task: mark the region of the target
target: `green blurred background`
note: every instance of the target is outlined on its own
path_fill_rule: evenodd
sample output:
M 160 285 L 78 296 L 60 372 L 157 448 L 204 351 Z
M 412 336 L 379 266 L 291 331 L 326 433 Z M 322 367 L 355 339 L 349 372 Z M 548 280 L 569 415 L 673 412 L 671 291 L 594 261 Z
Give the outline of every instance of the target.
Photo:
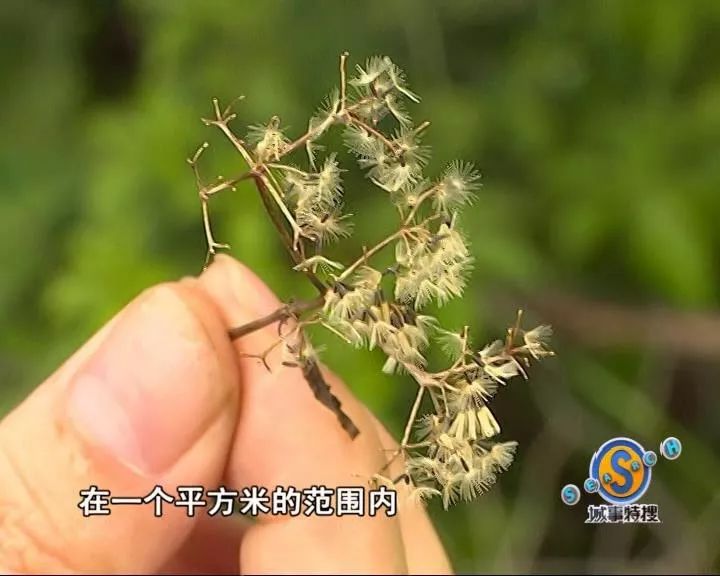
M 488 495 L 443 514 L 435 505 L 430 508 L 457 571 L 628 572 L 704 572 L 720 569 L 720 434 L 718 376 L 720 372 L 720 226 L 720 4 L 714 0 L 688 2 L 464 0 L 268 1 L 156 1 L 152 2 L 4 0 L 0 12 L 0 409 L 8 411 L 126 302 L 149 284 L 199 272 L 205 251 L 194 181 L 185 160 L 204 139 L 212 142 L 202 167 L 207 176 L 236 173 L 238 161 L 226 144 L 200 122 L 215 95 L 225 101 L 244 93 L 239 126 L 260 122 L 277 113 L 299 135 L 316 105 L 337 81 L 338 53 L 348 49 L 352 66 L 377 53 L 388 55 L 407 71 L 411 85 L 424 99 L 414 110 L 416 119 L 433 121 L 425 141 L 435 147 L 431 173 L 456 157 L 474 161 L 484 175 L 479 200 L 463 219 L 477 265 L 466 297 L 444 309 L 441 318 L 451 327 L 470 322 L 481 340 L 497 337 L 522 306 L 532 322 L 553 323 L 558 357 L 535 367 L 531 382 L 516 381 L 497 396 L 493 405 L 506 438 L 520 441 L 517 461 Z M 662 526 L 585 526 L 583 505 L 569 509 L 560 503 L 559 490 L 567 482 L 583 483 L 592 451 L 613 435 L 627 435 L 654 449 L 670 433 L 682 439 L 685 451 L 677 463 L 660 462 L 645 501 L 659 503 Z M 252 188 L 242 187 L 212 203 L 217 235 L 283 297 L 309 293 L 302 278 L 293 272 Z M 381 356 L 351 350 L 327 337 L 325 359 L 397 434 L 402 428 L 413 390 L 406 382 L 380 374 Z M 376 238 L 379 226 L 392 226 L 393 210 L 355 174 L 346 184 L 360 237 Z M 358 253 L 360 240 L 352 240 L 342 249 L 347 257 Z

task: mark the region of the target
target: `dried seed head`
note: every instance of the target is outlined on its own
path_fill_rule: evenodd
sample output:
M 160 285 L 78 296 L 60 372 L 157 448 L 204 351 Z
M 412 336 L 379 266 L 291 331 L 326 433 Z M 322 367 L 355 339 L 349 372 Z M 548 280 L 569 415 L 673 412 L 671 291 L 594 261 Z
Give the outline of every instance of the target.
M 478 181 L 481 175 L 474 169 L 473 164 L 455 161 L 449 165 L 437 187 L 437 191 L 433 200 L 436 209 L 447 212 L 457 209 L 471 201 L 475 192 L 479 187 Z
M 525 347 L 532 356 L 537 359 L 554 354 L 547 345 L 552 334 L 552 327 L 545 325 L 541 325 L 532 330 L 525 332 L 523 337 L 525 343 Z
M 345 55 L 341 60 L 341 87 L 332 91 L 308 122 L 308 131 L 291 142 L 275 116 L 267 124 L 251 126 L 245 143 L 231 132 L 228 123 L 234 116 L 214 105 L 216 119 L 206 123 L 221 127 L 241 153 L 295 264 L 294 269 L 307 275 L 323 293 L 322 309 L 306 313 L 298 325 L 318 324 L 355 347 L 381 350 L 386 357 L 383 372 L 406 373 L 417 383 L 418 393 L 401 447 L 407 465 L 402 477 L 410 484 L 412 498 L 420 502 L 437 495 L 446 508 L 457 501 L 475 498 L 495 484 L 498 474 L 510 466 L 517 446 L 515 442 L 494 442 L 502 430 L 489 405 L 500 386 L 524 372 L 530 361 L 553 355 L 548 344 L 552 332 L 548 325 L 525 331 L 516 325 L 504 341 L 497 340 L 478 350 L 473 348 L 466 328 L 459 332 L 442 328 L 438 320 L 424 311 L 427 305 L 441 305 L 462 295 L 474 260 L 459 224 L 462 210 L 470 204 L 480 187 L 480 175 L 470 163 L 454 161 L 438 176 L 425 175 L 431 149 L 420 139 L 429 123 L 413 124 L 411 105 L 420 99 L 409 89 L 405 73 L 387 57 L 376 55 L 357 67 L 355 75 L 346 80 Z M 388 208 L 398 214 L 397 226 L 350 261 L 326 251 L 329 243 L 341 241 L 355 232 L 344 209 L 344 173 L 350 169 L 324 139 L 335 126 L 342 127 L 344 144 L 374 189 L 388 199 Z M 317 354 L 300 328 L 282 339 L 283 360 L 299 365 L 315 362 Z M 202 194 L 205 232 L 210 256 L 220 244 L 214 241 L 207 216 L 207 194 Z M 449 366 L 435 371 L 431 349 L 439 345 L 448 356 Z M 372 478 L 376 485 L 394 486 L 392 481 L 380 472 Z M 377 264 L 379 254 L 395 251 L 392 263 Z M 199 178 L 196 155 L 191 162 L 200 191 L 206 192 Z M 290 159 L 298 150 L 302 159 Z M 422 415 L 425 406 L 431 406 L 431 412 Z
M 282 155 L 289 142 L 280 128 L 280 118 L 276 116 L 271 119 L 267 125 L 256 125 L 250 126 L 247 138 L 248 143 L 255 145 L 255 154 L 259 159 L 267 161 L 279 159 Z
M 338 208 L 328 212 L 323 212 L 311 210 L 297 211 L 297 224 L 302 231 L 305 237 L 316 242 L 320 248 L 329 243 L 335 242 L 342 238 L 347 237 L 352 233 L 352 227 L 351 223 L 347 221 L 348 215 L 342 215 Z

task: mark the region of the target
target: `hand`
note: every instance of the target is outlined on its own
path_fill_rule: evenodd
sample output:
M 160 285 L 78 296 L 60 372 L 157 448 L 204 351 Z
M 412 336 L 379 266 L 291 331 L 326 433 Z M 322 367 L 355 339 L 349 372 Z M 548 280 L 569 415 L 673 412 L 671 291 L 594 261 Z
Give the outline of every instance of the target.
M 272 312 L 281 304 L 251 272 L 230 258 L 222 255 L 202 276 L 150 288 L 123 310 L 0 423 L 0 571 L 31 572 L 170 573 L 193 572 L 218 573 L 306 572 L 343 573 L 449 573 L 447 558 L 425 511 L 406 502 L 400 489 L 397 516 L 295 516 L 267 515 L 250 524 L 235 517 L 209 516 L 203 507 L 191 518 L 183 508 L 166 503 L 161 519 L 154 516 L 152 504 L 110 506 L 111 515 L 82 516 L 80 492 L 94 485 L 116 496 L 147 496 L 157 484 L 174 496 L 178 485 L 236 489 L 254 485 L 268 487 L 357 486 L 382 467 L 388 450 L 396 446 L 386 431 L 338 379 L 327 373 L 328 383 L 362 433 L 352 442 L 332 412 L 316 401 L 298 369 L 281 366 L 279 351 L 268 356 L 271 373 L 257 360 L 243 355 L 260 353 L 277 338 L 277 326 L 271 326 L 231 343 L 226 330 Z

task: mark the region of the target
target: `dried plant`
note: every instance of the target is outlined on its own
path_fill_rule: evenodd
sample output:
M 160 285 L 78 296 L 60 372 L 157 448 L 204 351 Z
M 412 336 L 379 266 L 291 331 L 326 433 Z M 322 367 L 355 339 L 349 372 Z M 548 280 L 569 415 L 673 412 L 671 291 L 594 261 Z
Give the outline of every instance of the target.
M 306 133 L 291 141 L 277 116 L 265 124 L 253 125 L 242 140 L 229 126 L 237 115 L 213 100 L 213 116 L 203 122 L 221 130 L 247 164 L 247 171 L 234 178 L 203 184 L 198 171 L 198 160 L 207 143 L 189 160 L 197 181 L 208 248 L 206 265 L 218 249 L 229 247 L 214 240 L 207 204 L 211 196 L 251 179 L 298 272 L 304 274 L 318 291 L 317 299 L 290 302 L 266 317 L 229 331 L 234 339 L 274 323 L 280 323 L 279 337 L 272 349 L 282 346 L 286 364 L 299 367 L 318 400 L 336 414 L 342 426 L 353 439 L 359 433 L 324 380 L 305 328 L 320 325 L 355 347 L 378 348 L 387 356 L 383 372 L 408 374 L 418 388 L 399 448 L 374 478 L 374 482 L 407 482 L 418 500 L 440 495 L 446 508 L 458 499 L 469 500 L 485 491 L 512 462 L 517 443 L 494 441 L 501 429 L 487 404 L 502 384 L 524 372 L 530 361 L 553 354 L 546 345 L 551 329 L 543 325 L 527 332 L 520 327 L 520 313 L 505 337 L 478 350 L 472 346 L 466 326 L 459 333 L 442 328 L 436 318 L 422 312 L 431 302 L 440 305 L 462 295 L 473 260 L 459 225 L 459 212 L 471 203 L 479 186 L 479 175 L 470 163 L 452 162 L 435 181 L 423 175 L 430 148 L 421 142 L 429 122 L 413 125 L 407 105 L 420 99 L 408 88 L 404 74 L 388 57 L 372 57 L 348 79 L 346 68 L 347 53 L 340 57 L 340 86 L 327 97 L 319 111 L 310 119 Z M 349 264 L 329 258 L 326 247 L 352 234 L 351 218 L 343 212 L 343 173 L 337 153 L 326 151 L 320 142 L 334 126 L 343 129 L 344 143 L 372 184 L 382 192 L 398 212 L 398 227 Z M 449 357 L 449 366 L 439 371 L 429 370 L 426 359 L 430 345 L 439 344 Z M 404 474 L 392 480 L 384 476 L 385 470 L 402 453 L 406 466 Z M 394 251 L 394 264 L 378 268 L 376 256 L 383 251 Z M 433 410 L 425 416 L 419 415 L 425 397 Z M 264 361 L 270 349 L 257 355 Z M 302 153 L 304 160 L 288 160 Z

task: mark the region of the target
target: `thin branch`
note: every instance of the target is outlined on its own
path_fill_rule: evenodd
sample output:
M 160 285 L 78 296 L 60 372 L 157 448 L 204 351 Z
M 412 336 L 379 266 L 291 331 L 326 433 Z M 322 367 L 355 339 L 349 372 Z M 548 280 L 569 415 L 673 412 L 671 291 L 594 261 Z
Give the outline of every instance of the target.
M 342 409 L 341 401 L 332 393 L 330 388 L 323 376 L 316 361 L 310 358 L 306 360 L 301 366 L 305 378 L 314 394 L 315 398 L 332 411 L 336 416 L 342 427 L 353 441 L 359 435 L 360 431 L 350 418 Z
M 513 346 L 517 335 L 520 329 L 520 325 L 523 312 L 520 308 L 517 313 L 515 323 L 512 328 L 509 329 L 507 334 L 506 341 L 505 350 L 506 354 L 511 354 L 514 350 Z
M 280 196 L 279 192 L 278 192 L 265 174 L 261 173 L 256 179 L 256 182 L 260 181 L 263 183 L 264 187 L 290 226 L 292 231 L 292 241 L 291 248 L 293 251 L 297 251 L 302 233 L 302 231 Z
M 343 272 L 338 278 L 338 281 L 342 281 L 347 278 L 361 265 L 366 262 L 372 257 L 384 248 L 402 235 L 405 231 L 401 229 L 387 237 L 367 251 L 364 251 L 363 255 L 354 262 L 347 268 Z
M 276 169 L 282 171 L 291 172 L 305 178 L 307 178 L 311 175 L 307 172 L 290 165 L 275 163 L 266 163 L 266 167 Z
M 336 113 L 327 115 L 329 116 L 318 126 L 314 130 L 309 130 L 282 150 L 282 152 L 276 160 L 278 160 L 294 151 L 305 144 L 308 140 L 315 139 L 316 136 L 321 134 L 332 124 L 336 121 L 337 117 Z
M 200 195 L 206 199 L 218 193 L 227 189 L 233 189 L 234 191 L 236 185 L 241 182 L 255 177 L 257 173 L 254 171 L 250 170 L 234 178 L 226 180 L 222 180 L 212 186 L 206 186 L 199 190 Z
M 280 183 L 275 175 L 272 170 L 267 170 L 269 169 L 265 168 L 259 173 L 268 177 L 272 186 L 277 190 L 280 198 L 284 198 L 285 196 Z
M 235 328 L 229 330 L 228 334 L 231 340 L 237 340 L 251 333 L 277 322 L 281 322 L 291 318 L 296 318 L 302 313 L 321 308 L 324 303 L 324 297 L 318 297 L 312 300 L 291 302 L 279 308 L 273 312 L 263 317 Z
M 340 81 L 341 79 L 340 88 L 340 112 L 343 112 L 345 110 L 346 98 L 346 61 L 349 55 L 350 54 L 346 51 L 341 54 L 340 61 Z
M 304 249 L 302 243 L 298 246 L 298 250 L 294 249 L 292 243 L 292 239 L 289 235 L 282 221 L 276 211 L 262 180 L 256 179 L 256 185 L 265 209 L 277 231 L 288 253 L 296 266 L 305 260 Z M 320 278 L 310 270 L 303 270 L 303 272 L 320 294 L 324 294 L 327 288 Z
M 411 432 L 413 423 L 415 422 L 417 415 L 419 409 L 422 401 L 425 390 L 425 386 L 421 385 L 420 384 L 418 392 L 405 428 L 403 436 L 401 443 L 401 447 L 403 448 L 407 447 Z
M 433 185 L 422 193 L 420 195 L 417 199 L 415 204 L 410 212 L 403 222 L 403 226 L 407 226 L 411 224 L 415 216 L 423 203 L 437 191 L 437 185 Z
M 304 256 L 300 238 L 302 232 L 283 201 L 279 193 L 266 175 L 267 169 L 262 163 L 256 163 L 249 151 L 245 147 L 243 141 L 235 135 L 228 125 L 229 120 L 233 119 L 235 114 L 227 115 L 231 106 L 226 107 L 225 114 L 220 111 L 219 101 L 215 97 L 213 101 L 214 119 L 205 119 L 204 122 L 209 125 L 218 127 L 230 141 L 242 156 L 250 168 L 249 172 L 241 175 L 240 179 L 253 178 L 262 200 L 265 208 L 272 220 L 294 262 L 298 264 L 304 260 Z M 272 207 L 273 202 L 280 211 L 292 229 L 292 238 L 288 239 L 287 231 L 282 223 L 278 220 Z M 325 286 L 312 272 L 306 270 L 306 274 L 320 292 L 324 294 Z M 220 244 L 213 247 L 220 248 Z
M 272 371 L 267 361 L 267 358 L 274 349 L 286 340 L 282 336 L 277 338 L 274 342 L 263 351 L 259 354 L 242 353 L 240 356 L 248 358 L 256 359 L 260 360 L 268 372 Z
M 220 243 L 215 240 L 212 230 L 209 214 L 208 197 L 205 191 L 205 187 L 202 183 L 197 164 L 201 155 L 208 147 L 208 143 L 204 142 L 198 149 L 193 156 L 187 160 L 194 174 L 200 200 L 201 204 L 202 219 L 207 245 L 207 251 L 203 269 L 206 269 L 218 249 L 230 249 L 229 244 Z
M 286 146 L 282 151 L 277 159 L 278 161 L 296 150 L 307 143 L 309 140 L 313 140 L 328 129 L 331 125 L 345 117 L 354 110 L 366 103 L 367 99 L 362 99 L 349 106 L 347 106 L 343 109 L 334 111 L 318 126 L 314 129 L 308 131 Z
M 413 132 L 416 136 L 425 130 L 431 125 L 431 121 L 425 120 L 427 121 L 424 121 L 416 127 L 413 131 Z
M 218 98 L 213 98 L 213 107 L 215 114 L 215 120 L 204 119 L 203 121 L 207 125 L 217 126 L 226 136 L 242 156 L 251 169 L 255 169 L 256 163 L 244 145 L 244 142 L 236 136 L 228 126 L 229 121 L 233 119 L 236 115 L 232 114 L 227 117 L 220 112 Z
M 341 281 L 347 278 L 361 265 L 369 261 L 369 259 L 375 255 L 398 238 L 403 237 L 408 234 L 412 234 L 414 231 L 422 229 L 425 225 L 441 217 L 443 215 L 437 214 L 427 218 L 419 224 L 411 228 L 407 228 L 405 222 L 401 229 L 390 235 L 368 250 L 363 249 L 363 255 L 355 261 L 347 268 L 343 272 L 337 279 Z
M 216 253 L 218 249 L 231 249 L 230 245 L 226 243 L 220 243 L 215 240 L 210 223 L 208 203 L 206 199 L 202 199 L 201 202 L 202 217 L 207 243 L 207 252 L 203 268 L 205 270 L 210 263 L 212 258 Z
M 416 419 L 423 397 L 425 390 L 425 385 L 419 385 L 419 389 L 406 424 L 403 436 L 400 444 L 398 448 L 391 456 L 379 472 L 381 474 L 391 466 L 391 465 L 402 452 L 408 448 L 408 443 L 412 429 L 412 426 Z
M 350 123 L 359 127 L 375 137 L 383 143 L 391 152 L 394 156 L 398 156 L 402 153 L 395 144 L 379 131 L 348 110 L 345 112 L 344 116 L 349 119 Z
M 231 113 L 232 107 L 238 102 L 244 99 L 245 97 L 244 95 L 240 95 L 235 98 L 228 104 L 223 112 L 222 116 L 227 123 L 237 115 Z
M 346 72 L 346 63 L 349 53 L 343 52 L 340 58 L 340 97 L 339 104 L 333 112 L 318 126 L 314 130 L 309 130 L 304 134 L 291 143 L 282 151 L 281 158 L 304 145 L 310 140 L 314 140 L 316 136 L 322 134 L 326 129 L 351 110 L 355 109 L 363 102 L 358 102 L 348 108 L 346 106 L 346 93 L 347 89 Z

